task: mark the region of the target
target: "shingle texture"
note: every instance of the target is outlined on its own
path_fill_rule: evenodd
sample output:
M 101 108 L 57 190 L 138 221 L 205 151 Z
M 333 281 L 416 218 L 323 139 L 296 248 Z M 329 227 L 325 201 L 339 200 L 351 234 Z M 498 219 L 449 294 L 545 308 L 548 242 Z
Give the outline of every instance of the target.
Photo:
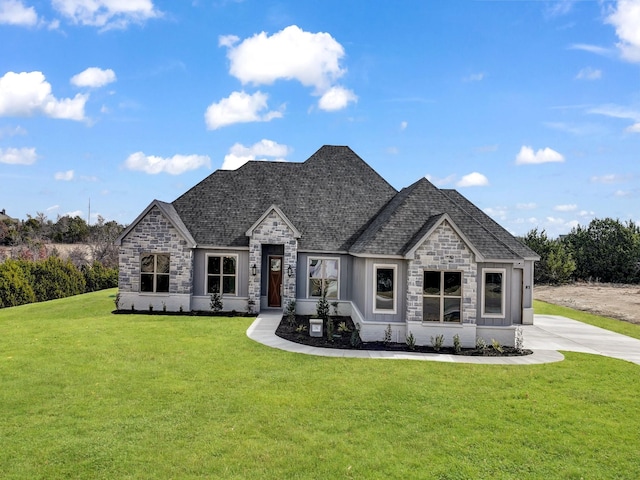
M 199 245 L 233 246 L 248 246 L 246 232 L 272 204 L 278 206 L 294 226 L 300 231 L 299 248 L 303 250 L 347 251 L 369 221 L 396 194 L 396 190 L 381 177 L 348 147 L 324 146 L 304 163 L 249 162 L 235 171 L 217 171 L 173 202 L 174 207 Z
M 276 205 L 300 232 L 299 249 L 333 252 L 347 251 L 353 254 L 383 255 L 403 255 L 413 248 L 440 219 L 446 213 L 474 247 L 487 259 L 513 259 L 538 257 L 534 253 L 456 191 L 439 189 L 424 178 L 398 192 L 349 148 L 341 146 L 324 146 L 304 163 L 249 162 L 235 171 L 216 171 L 171 204 L 199 246 L 248 246 L 247 231 L 271 205 Z

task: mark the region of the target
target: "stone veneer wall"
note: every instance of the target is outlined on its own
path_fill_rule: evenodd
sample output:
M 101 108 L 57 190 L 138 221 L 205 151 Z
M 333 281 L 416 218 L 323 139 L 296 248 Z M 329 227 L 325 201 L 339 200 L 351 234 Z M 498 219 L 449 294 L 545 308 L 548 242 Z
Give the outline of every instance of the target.
M 257 275 L 249 275 L 249 281 L 248 298 L 254 300 L 256 308 L 259 312 L 260 306 L 260 283 L 262 276 L 261 268 L 262 262 L 262 244 L 284 245 L 284 251 L 282 271 L 283 285 L 282 305 L 284 309 L 288 302 L 296 299 L 297 250 L 298 246 L 294 233 L 278 213 L 274 210 L 254 229 L 249 241 L 249 266 L 257 265 Z M 294 274 L 290 279 L 286 272 L 289 265 L 293 270 Z
M 140 288 L 140 259 L 142 253 L 170 253 L 170 281 L 169 294 L 192 294 L 193 253 L 183 238 L 165 217 L 157 207 L 153 207 L 147 214 L 123 240 L 119 253 L 119 291 L 126 293 L 138 293 Z
M 411 321 L 422 321 L 423 289 L 423 270 L 436 270 L 463 271 L 462 283 L 463 297 L 463 305 L 462 322 L 475 324 L 477 316 L 477 265 L 474 260 L 472 252 L 449 224 L 445 220 L 417 250 L 413 259 L 408 262 L 406 310 L 406 320 Z

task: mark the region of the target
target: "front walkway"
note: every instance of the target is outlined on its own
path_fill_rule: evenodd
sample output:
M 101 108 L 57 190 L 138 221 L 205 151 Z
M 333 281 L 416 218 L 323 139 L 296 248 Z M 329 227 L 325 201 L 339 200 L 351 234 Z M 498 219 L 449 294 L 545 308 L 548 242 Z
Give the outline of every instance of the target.
M 640 365 L 640 341 L 629 337 L 563 317 L 542 315 L 535 315 L 534 325 L 523 325 L 524 341 L 524 348 L 533 350 L 533 355 L 510 357 L 489 357 L 403 352 L 334 349 L 313 347 L 288 341 L 275 335 L 275 331 L 282 317 L 282 312 L 273 313 L 269 312 L 260 314 L 247 331 L 247 336 L 253 340 L 273 348 L 298 353 L 321 356 L 384 359 L 398 359 L 483 364 L 529 365 L 561 361 L 565 358 L 558 350 L 571 351 L 603 355 L 630 361 Z

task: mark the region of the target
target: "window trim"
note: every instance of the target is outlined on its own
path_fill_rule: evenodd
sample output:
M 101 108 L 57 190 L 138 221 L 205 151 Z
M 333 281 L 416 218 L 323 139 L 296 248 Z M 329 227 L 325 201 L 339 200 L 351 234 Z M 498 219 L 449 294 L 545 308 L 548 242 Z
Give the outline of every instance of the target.
M 373 314 L 388 314 L 390 315 L 397 314 L 398 292 L 398 264 L 390 264 L 374 263 L 373 266 L 372 284 L 373 302 Z M 380 309 L 376 307 L 377 285 L 377 272 L 379 268 L 384 269 L 393 269 L 393 309 Z
M 139 261 L 139 293 L 146 295 L 153 295 L 158 294 L 165 295 L 170 293 L 171 289 L 171 254 L 167 252 L 144 252 L 140 254 Z M 159 255 L 167 256 L 169 261 L 169 272 L 165 273 L 157 273 L 157 260 Z M 153 279 L 153 291 L 142 291 L 142 275 L 152 275 Z M 143 258 L 149 256 L 153 256 L 153 272 L 142 272 L 142 262 Z M 167 291 L 157 291 L 157 283 L 158 275 L 160 275 L 168 277 L 168 284 Z
M 506 318 L 506 285 L 507 277 L 505 268 L 482 268 L 481 295 L 481 316 L 484 318 L 493 318 L 502 319 Z M 502 274 L 501 303 L 501 313 L 498 314 L 494 313 L 488 313 L 485 311 L 486 305 L 485 301 L 486 281 L 486 273 L 498 273 Z
M 221 296 L 226 297 L 237 297 L 239 288 L 238 282 L 239 260 L 239 255 L 231 253 L 216 253 L 212 252 L 205 255 L 204 275 L 204 295 L 212 295 L 208 291 L 208 279 L 210 275 L 208 269 L 209 257 L 219 257 L 223 259 L 227 257 L 231 257 L 235 258 L 236 270 L 234 275 L 235 279 L 235 294 L 220 292 Z M 221 280 L 220 286 L 223 287 L 223 279 L 225 275 L 223 272 L 224 259 L 221 266 L 221 272 L 219 276 Z M 231 277 L 231 274 L 226 274 L 227 277 Z M 215 276 L 212 273 L 211 276 Z
M 440 292 L 437 296 L 432 294 L 428 295 L 424 295 L 424 284 L 423 282 L 422 303 L 423 313 L 422 322 L 429 324 L 434 324 L 438 323 L 445 324 L 462 324 L 464 316 L 464 270 L 433 269 L 425 268 L 422 271 L 422 278 L 424 283 L 424 274 L 427 272 L 436 272 L 440 274 Z M 460 321 L 444 321 L 444 300 L 447 298 L 455 298 L 460 300 Z M 444 275 L 447 273 L 456 273 L 460 274 L 460 295 L 452 296 L 446 296 L 444 293 Z M 426 320 L 424 317 L 424 298 L 439 298 L 439 318 L 437 321 L 431 320 Z
M 322 296 L 312 296 L 310 293 L 309 283 L 310 277 L 310 264 L 312 260 L 317 260 L 321 261 L 326 260 L 337 260 L 337 297 L 327 297 L 328 299 L 335 300 L 340 300 L 340 287 L 341 283 L 340 279 L 341 273 L 341 261 L 340 257 L 326 256 L 308 256 L 306 264 L 307 264 L 306 279 L 306 298 L 311 299 L 318 299 Z M 322 280 L 325 281 L 326 280 L 323 276 Z

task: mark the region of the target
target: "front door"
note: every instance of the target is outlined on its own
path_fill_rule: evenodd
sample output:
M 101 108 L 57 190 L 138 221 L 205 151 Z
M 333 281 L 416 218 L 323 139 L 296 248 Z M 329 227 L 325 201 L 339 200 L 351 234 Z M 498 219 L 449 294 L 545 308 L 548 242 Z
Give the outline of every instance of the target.
M 268 307 L 281 307 L 281 298 L 282 276 L 282 256 L 268 256 L 269 266 L 268 295 Z

